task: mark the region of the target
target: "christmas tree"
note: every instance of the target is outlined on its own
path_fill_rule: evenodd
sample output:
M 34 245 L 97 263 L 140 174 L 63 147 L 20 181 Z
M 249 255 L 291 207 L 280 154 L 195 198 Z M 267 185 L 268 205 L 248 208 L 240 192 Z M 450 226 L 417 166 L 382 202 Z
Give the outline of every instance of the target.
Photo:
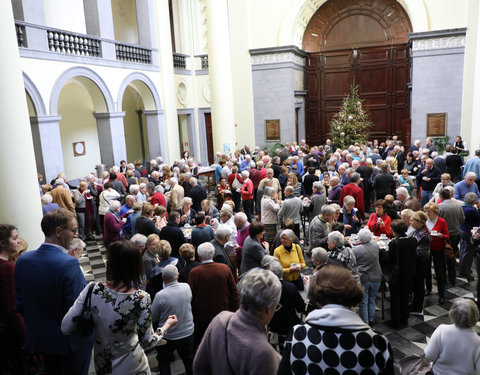
M 341 110 L 336 114 L 335 114 L 330 122 L 330 135 L 335 146 L 343 149 L 354 144 L 364 144 L 368 141 L 369 133 L 369 129 L 373 126 L 372 122 L 368 121 L 368 114 L 362 107 L 363 100 L 358 97 L 358 85 L 350 85 L 350 93 L 344 98 Z

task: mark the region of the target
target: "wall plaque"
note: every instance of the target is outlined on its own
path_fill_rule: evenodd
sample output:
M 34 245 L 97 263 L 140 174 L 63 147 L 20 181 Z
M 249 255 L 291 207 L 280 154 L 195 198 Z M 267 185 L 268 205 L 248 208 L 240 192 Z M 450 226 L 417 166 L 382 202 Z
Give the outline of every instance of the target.
M 431 114 L 427 114 L 427 132 L 426 137 L 442 137 L 446 136 L 446 121 L 447 113 L 433 113 Z
M 82 142 L 75 142 L 73 143 L 74 157 L 82 156 L 86 154 L 85 143 L 85 141 L 80 141 Z
M 274 120 L 265 120 L 265 140 L 268 141 L 280 141 L 280 122 L 279 118 Z

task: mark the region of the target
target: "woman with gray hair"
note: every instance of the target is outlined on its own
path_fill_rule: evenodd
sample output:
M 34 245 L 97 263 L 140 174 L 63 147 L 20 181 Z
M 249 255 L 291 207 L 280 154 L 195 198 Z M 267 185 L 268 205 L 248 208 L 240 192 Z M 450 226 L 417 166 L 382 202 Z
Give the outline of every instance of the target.
M 325 194 L 325 189 L 321 181 L 314 181 L 312 187 L 312 194 L 309 200 L 310 206 L 308 207 L 309 215 L 309 222 L 313 221 L 313 218 L 321 213 L 321 209 L 327 202 L 327 198 Z
M 274 250 L 274 256 L 281 262 L 283 269 L 283 279 L 294 283 L 298 290 L 304 290 L 303 280 L 300 276 L 300 270 L 305 268 L 306 264 L 304 260 L 301 246 L 294 243 L 295 237 L 295 233 L 290 229 L 285 229 L 280 234 L 281 245 Z
M 122 229 L 127 220 L 128 212 L 121 216 L 119 214 L 121 207 L 120 201 L 114 200 L 109 203 L 109 209 L 104 218 L 104 229 L 103 233 L 104 245 L 107 246 L 111 243 L 123 239 L 123 231 Z
M 311 250 L 311 258 L 312 262 L 315 267 L 313 271 L 313 273 L 315 273 L 322 267 L 326 264 L 328 258 L 328 254 L 326 250 L 324 248 L 320 247 L 316 247 Z
M 328 234 L 327 241 L 328 249 L 330 252 L 328 256 L 327 263 L 328 264 L 344 267 L 348 269 L 356 281 L 360 282 L 356 260 L 355 256 L 350 248 L 345 246 L 345 240 L 343 234 L 338 231 L 333 231 Z
M 265 233 L 264 240 L 269 243 L 270 248 L 274 240 L 277 230 L 278 216 L 278 212 L 280 208 L 280 204 L 281 200 L 279 200 L 277 194 L 272 186 L 264 186 L 264 194 L 261 200 L 261 221 L 265 226 Z
M 268 342 L 265 327 L 273 317 L 280 299 L 282 287 L 279 279 L 270 270 L 254 269 L 245 275 L 239 284 L 240 304 L 240 309 L 235 313 L 224 311 L 217 315 L 210 324 L 197 351 L 193 364 L 194 373 L 199 374 L 225 375 L 230 374 L 261 374 L 265 375 L 276 374 L 281 357 Z
M 359 314 L 363 321 L 371 326 L 373 326 L 375 318 L 375 300 L 381 284 L 382 274 L 379 262 L 379 248 L 375 240 L 373 240 L 373 233 L 367 228 L 363 228 L 358 232 L 359 244 L 353 247 L 352 251 L 356 259 L 361 284 L 364 288 L 364 293 L 363 298 L 359 305 Z
M 432 335 L 425 349 L 425 356 L 428 361 L 433 363 L 432 371 L 437 375 L 448 374 L 464 375 L 471 374 L 478 374 L 480 371 L 480 338 L 477 334 L 474 328 L 479 318 L 479 312 L 477 306 L 472 300 L 461 298 L 455 301 L 452 306 L 449 313 L 450 320 L 455 324 L 443 324 L 439 325 Z
M 460 266 L 458 270 L 460 277 L 463 277 L 470 281 L 474 280 L 471 270 L 475 251 L 474 252 L 474 247 L 471 242 L 471 232 L 473 228 L 480 226 L 480 214 L 477 208 L 478 197 L 474 192 L 465 193 L 464 202 L 462 208 L 464 213 L 465 219 L 460 225 L 460 236 L 461 240 L 460 245 Z
M 194 222 L 195 214 L 196 216 L 196 211 L 192 208 L 191 207 L 193 203 L 192 199 L 189 197 L 184 197 L 181 202 L 181 208 L 176 211 L 179 212 L 181 216 L 181 220 L 179 226 L 182 227 L 187 224 L 190 225 Z

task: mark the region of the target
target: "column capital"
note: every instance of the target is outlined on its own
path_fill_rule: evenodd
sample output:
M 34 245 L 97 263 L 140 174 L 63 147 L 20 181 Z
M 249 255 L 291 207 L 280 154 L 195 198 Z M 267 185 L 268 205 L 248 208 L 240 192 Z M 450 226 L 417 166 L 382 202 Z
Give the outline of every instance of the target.
M 156 116 L 163 115 L 164 111 L 162 110 L 149 110 L 145 111 L 142 111 L 145 116 L 153 116 L 158 115 Z
M 96 119 L 105 119 L 118 118 L 122 118 L 125 116 L 125 112 L 108 112 L 102 113 L 94 112 L 93 115 Z
M 34 116 L 30 117 L 30 122 L 33 124 L 43 124 L 54 123 L 58 123 L 61 121 L 62 117 L 62 116 Z

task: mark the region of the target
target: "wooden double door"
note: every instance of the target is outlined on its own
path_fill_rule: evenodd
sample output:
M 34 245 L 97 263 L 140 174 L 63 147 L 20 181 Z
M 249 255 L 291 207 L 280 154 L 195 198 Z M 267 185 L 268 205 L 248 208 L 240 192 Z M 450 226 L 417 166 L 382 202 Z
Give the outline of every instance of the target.
M 377 139 L 382 142 L 387 136 L 398 135 L 400 139 L 406 141 L 410 139 L 410 66 L 409 49 L 406 43 L 386 46 L 355 48 L 310 53 L 307 59 L 305 81 L 308 92 L 306 106 L 306 130 L 308 144 L 313 145 L 323 144 L 330 131 L 330 121 L 334 114 L 338 112 L 351 84 L 358 84 L 360 98 L 364 99 L 363 105 L 369 114 L 369 118 L 374 124 L 370 134 L 370 140 Z

